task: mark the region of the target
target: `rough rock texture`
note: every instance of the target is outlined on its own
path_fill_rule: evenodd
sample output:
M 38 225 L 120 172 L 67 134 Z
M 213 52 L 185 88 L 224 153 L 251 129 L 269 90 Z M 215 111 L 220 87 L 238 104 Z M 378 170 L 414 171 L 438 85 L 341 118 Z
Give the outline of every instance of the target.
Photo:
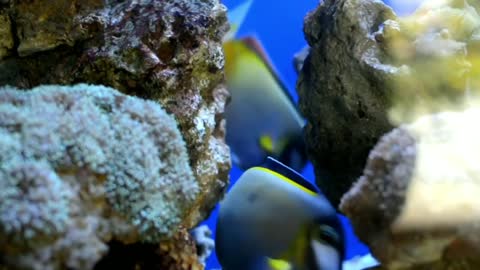
M 188 164 L 187 148 L 174 118 L 166 113 L 158 103 L 124 95 L 110 88 L 80 84 L 72 87 L 60 86 L 42 86 L 26 91 L 9 88 L 0 88 L 0 243 L 1 261 L 11 266 L 29 269 L 91 269 L 108 249 L 106 243 L 113 239 L 123 243 L 140 242 L 156 243 L 175 234 L 181 225 L 189 222 L 187 218 L 199 194 L 199 187 Z
M 12 31 L 11 23 L 10 18 L 8 15 L 3 12 L 0 12 L 0 59 L 2 59 L 7 55 L 9 50 L 13 49 L 14 43 L 13 36 L 11 35 Z
M 177 234 L 169 240 L 161 243 L 160 245 L 153 245 L 137 243 L 128 245 L 113 243 L 109 254 L 105 257 L 96 265 L 95 270 L 108 269 L 148 270 L 204 270 L 203 266 L 198 260 L 196 247 L 194 241 L 189 233 L 184 228 L 179 230 Z
M 392 10 L 379 1 L 341 0 L 326 0 L 313 12 L 307 15 L 304 28 L 305 36 L 310 47 L 310 53 L 305 61 L 297 83 L 300 109 L 308 121 L 305 130 L 308 155 L 314 166 L 317 184 L 334 205 L 338 205 L 340 198 L 348 189 L 353 181 L 360 175 L 369 151 L 377 141 L 379 137 L 392 128 L 386 113 L 388 106 L 388 97 L 391 87 L 387 85 L 386 77 L 399 70 L 393 66 L 381 63 L 384 53 L 372 34 L 379 29 L 381 23 L 387 19 L 395 17 Z
M 0 58 L 0 85 L 11 85 L 25 89 L 44 84 L 58 84 L 65 85 L 82 82 L 111 86 L 126 94 L 135 95 L 157 101 L 162 104 L 166 111 L 175 115 L 188 148 L 189 162 L 200 187 L 200 193 L 195 204 L 197 208 L 191 211 L 187 228 L 191 228 L 207 216 L 226 189 L 230 164 L 229 150 L 224 141 L 225 130 L 223 112 L 228 93 L 223 84 L 223 57 L 221 40 L 227 28 L 225 8 L 218 0 L 194 1 L 189 0 L 139 1 L 64 0 L 44 1 L 27 1 L 11 0 L 0 5 L 0 20 L 10 23 L 0 25 Z
M 301 111 L 307 119 L 306 136 L 309 157 L 315 166 L 316 181 L 330 200 L 336 205 L 355 179 L 360 176 L 369 151 L 381 135 L 400 124 L 413 121 L 420 116 L 446 110 L 462 109 L 466 97 L 480 89 L 480 21 L 478 1 L 450 0 L 429 0 L 410 17 L 397 18 L 389 8 L 379 1 L 343 0 L 336 1 L 328 0 L 322 3 L 319 8 L 306 17 L 304 31 L 311 50 L 305 62 L 297 84 Z
M 478 199 L 480 192 L 480 170 L 476 161 L 480 158 L 480 130 L 476 124 L 480 116 L 480 109 L 474 108 L 459 112 L 447 112 L 423 117 L 412 124 L 399 127 L 384 136 L 370 153 L 365 170 L 353 187 L 342 199 L 340 208 L 351 220 L 355 231 L 362 241 L 366 242 L 374 255 L 382 264 L 382 269 L 473 269 L 480 269 L 480 203 Z

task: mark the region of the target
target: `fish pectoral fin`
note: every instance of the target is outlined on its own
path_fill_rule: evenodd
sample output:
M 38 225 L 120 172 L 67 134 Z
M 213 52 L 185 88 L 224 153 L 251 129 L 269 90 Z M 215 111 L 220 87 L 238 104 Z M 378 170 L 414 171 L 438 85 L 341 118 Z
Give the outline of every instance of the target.
M 262 135 L 259 139 L 259 144 L 262 150 L 266 151 L 269 155 L 281 155 L 285 150 L 289 150 L 287 148 L 291 139 L 288 137 L 283 137 L 275 139 L 270 135 L 268 134 L 264 134 L 266 135 Z
M 293 270 L 293 268 L 291 264 L 287 261 L 279 259 L 276 259 L 268 258 L 268 264 L 270 269 L 273 270 Z
M 312 239 L 310 243 L 310 255 L 308 261 L 307 259 L 309 265 L 309 269 L 332 270 L 337 270 L 341 269 L 342 263 L 339 252 L 336 248 L 325 242 Z
M 262 135 L 259 139 L 259 144 L 261 148 L 262 149 L 268 153 L 273 153 L 275 148 L 275 144 L 273 138 L 269 135 Z
M 241 167 L 242 165 L 241 160 L 239 156 L 233 152 L 229 153 L 231 154 L 231 158 L 232 162 L 233 163 L 238 166 Z

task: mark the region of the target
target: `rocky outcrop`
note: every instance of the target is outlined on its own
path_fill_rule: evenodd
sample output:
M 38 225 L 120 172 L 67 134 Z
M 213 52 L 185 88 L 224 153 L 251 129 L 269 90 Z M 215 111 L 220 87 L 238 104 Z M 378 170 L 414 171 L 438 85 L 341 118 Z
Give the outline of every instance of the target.
M 306 18 L 305 31 L 311 50 L 304 63 L 298 83 L 301 108 L 308 121 L 306 132 L 308 151 L 314 165 L 318 185 L 333 202 L 337 203 L 342 196 L 340 208 L 351 220 L 356 233 L 371 249 L 373 254 L 382 264 L 374 269 L 478 269 L 480 251 L 479 236 L 480 208 L 477 198 L 480 193 L 477 161 L 480 150 L 478 143 L 479 93 L 480 6 L 477 1 L 449 0 L 428 0 L 411 16 L 399 18 L 379 1 L 340 0 L 326 1 Z
M 337 1 L 325 1 L 305 19 L 305 35 L 311 48 L 299 78 L 298 85 L 300 107 L 308 122 L 305 130 L 309 156 L 313 163 L 318 184 L 333 203 L 337 204 L 340 198 L 348 189 L 353 181 L 360 176 L 369 151 L 383 134 L 400 124 L 413 121 L 420 116 L 445 110 L 462 109 L 465 97 L 479 89 L 478 70 L 478 57 L 480 34 L 480 21 L 475 0 L 471 5 L 466 1 L 447 0 L 437 1 L 427 1 L 412 16 L 397 18 L 391 9 L 378 1 L 341 0 Z
M 135 241 L 144 241 L 140 232 L 128 239 L 102 231 L 96 244 L 80 243 L 92 254 L 70 252 L 68 244 L 65 252 L 72 256 L 56 253 L 60 246 L 53 248 L 53 260 L 45 259 L 54 269 L 65 268 L 55 259 L 67 260 L 71 257 L 74 263 L 68 268 L 87 269 L 101 256 L 103 261 L 97 267 L 109 266 L 103 259 L 113 259 L 126 250 L 134 264 L 120 265 L 134 269 L 182 269 L 186 267 L 201 268 L 195 249 L 195 242 L 178 240 L 187 238 L 184 233 L 206 218 L 225 191 L 229 181 L 230 159 L 229 149 L 224 141 L 225 133 L 224 107 L 229 95 L 223 84 L 223 65 L 222 38 L 228 27 L 225 7 L 217 0 L 198 1 L 182 0 L 148 1 L 57 0 L 49 1 L 29 1 L 7 0 L 0 3 L 0 86 L 7 85 L 26 90 L 41 85 L 70 85 L 80 83 L 110 86 L 130 96 L 145 98 L 157 103 L 174 118 L 186 147 L 187 159 L 169 165 L 161 163 L 165 170 L 171 172 L 187 167 L 191 168 L 192 178 L 179 175 L 171 179 L 170 188 L 176 188 L 176 194 L 169 197 L 178 196 L 182 210 L 166 220 L 156 219 L 150 223 L 139 222 L 128 215 L 122 217 L 140 228 L 158 234 L 151 239 L 153 243 L 141 245 Z M 184 198 L 178 185 L 182 183 L 199 190 L 190 199 Z M 153 216 L 141 212 L 148 217 L 170 215 L 168 210 L 177 209 L 157 204 Z M 136 192 L 122 192 L 120 196 L 136 198 L 145 203 Z M 83 233 L 91 233 L 99 228 L 85 226 Z M 125 160 L 136 157 L 118 156 L 111 159 Z M 82 258 L 87 261 L 88 265 L 75 265 Z M 172 134 L 158 134 L 159 140 Z M 173 246 L 162 247 L 159 240 Z M 96 173 L 87 179 L 95 179 L 99 177 Z M 18 250 L 7 250 L 18 254 L 23 254 Z M 161 199 L 161 196 L 154 196 L 147 199 Z M 132 142 L 141 138 L 133 136 Z M 101 110 L 109 111 L 109 105 Z M 122 252 L 110 254 L 118 249 Z M 34 267 L 45 267 L 40 263 Z M 131 111 L 140 109 L 132 106 Z M 169 147 L 175 147 L 173 140 Z M 108 248 L 109 253 L 102 257 Z
M 188 231 L 182 227 L 174 236 L 158 245 L 141 243 L 123 244 L 116 242 L 110 243 L 110 250 L 107 256 L 103 257 L 96 265 L 95 270 L 110 269 L 155 270 L 203 270 L 204 268 L 197 255 L 197 250 L 194 240 Z
M 379 137 L 392 128 L 386 113 L 388 106 L 388 97 L 392 89 L 387 83 L 386 78 L 397 71 L 396 67 L 383 63 L 384 53 L 379 43 L 372 37 L 374 32 L 378 30 L 382 22 L 395 16 L 391 10 L 379 1 L 339 0 L 341 1 L 326 0 L 314 11 L 306 16 L 304 30 L 305 36 L 310 47 L 310 52 L 304 63 L 297 84 L 301 112 L 308 121 L 305 130 L 308 155 L 314 166 L 317 184 L 334 205 L 338 205 L 341 196 L 347 191 L 351 184 L 361 173 L 367 155 Z
M 160 103 L 170 113 L 174 114 L 188 147 L 189 161 L 200 187 L 197 208 L 192 210 L 187 227 L 192 227 L 207 216 L 227 187 L 230 164 L 229 150 L 224 142 L 225 124 L 222 114 L 229 93 L 223 86 L 223 56 L 221 40 L 228 26 L 225 7 L 216 0 L 194 2 L 187 0 L 145 1 L 102 1 L 98 0 L 78 1 L 57 0 L 53 1 L 20 1 L 10 0 L 0 5 L 0 20 L 5 21 L 0 28 L 1 41 L 0 48 L 0 85 L 10 85 L 26 89 L 45 84 L 56 84 L 67 85 L 79 82 L 99 84 L 113 87 L 124 93 L 150 99 Z

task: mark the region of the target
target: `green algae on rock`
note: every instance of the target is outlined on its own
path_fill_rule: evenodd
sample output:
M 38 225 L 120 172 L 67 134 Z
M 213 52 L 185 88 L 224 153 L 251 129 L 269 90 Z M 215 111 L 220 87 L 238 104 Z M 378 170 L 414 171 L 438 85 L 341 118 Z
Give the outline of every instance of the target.
M 14 45 L 14 40 L 12 34 L 12 28 L 10 18 L 7 13 L 1 12 L 0 13 L 0 60 L 7 56 L 12 49 Z

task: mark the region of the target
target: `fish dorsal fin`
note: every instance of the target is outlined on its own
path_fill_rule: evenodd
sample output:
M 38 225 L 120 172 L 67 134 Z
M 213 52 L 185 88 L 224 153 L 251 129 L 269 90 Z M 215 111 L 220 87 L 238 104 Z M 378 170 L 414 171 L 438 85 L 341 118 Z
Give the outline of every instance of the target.
M 230 23 L 230 29 L 225 35 L 223 39 L 223 42 L 234 39 L 239 29 L 243 23 L 246 17 L 253 2 L 253 0 L 246 0 L 245 2 L 230 10 L 227 15 L 229 23 Z
M 268 156 L 264 162 L 261 166 L 262 167 L 279 174 L 287 179 L 281 179 L 284 180 L 288 180 L 297 185 L 302 189 L 308 190 L 308 193 L 314 194 L 318 194 L 318 189 L 312 184 L 303 177 L 303 176 L 279 161 L 269 156 Z
M 283 92 L 291 103 L 295 110 L 299 113 L 295 102 L 284 82 L 280 77 L 278 71 L 273 64 L 272 60 L 271 60 L 266 51 L 259 40 L 254 36 L 250 35 L 240 39 L 242 43 L 246 46 L 263 62 L 274 79 L 281 88 Z

